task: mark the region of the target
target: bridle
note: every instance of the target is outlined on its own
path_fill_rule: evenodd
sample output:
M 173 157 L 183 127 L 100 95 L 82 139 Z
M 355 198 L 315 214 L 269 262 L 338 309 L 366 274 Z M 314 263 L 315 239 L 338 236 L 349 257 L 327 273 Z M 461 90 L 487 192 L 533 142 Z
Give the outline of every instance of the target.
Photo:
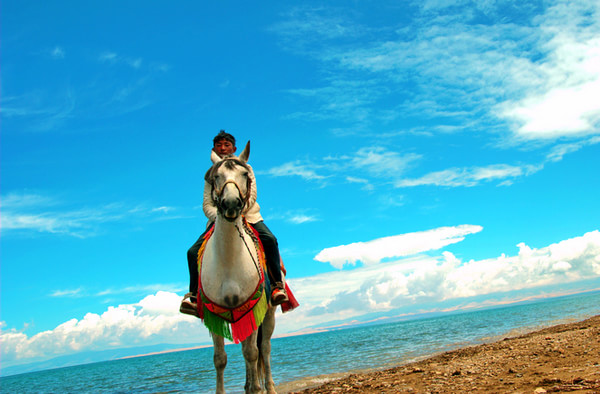
M 216 187 L 214 180 L 214 175 L 220 167 L 227 161 L 232 162 L 237 165 L 247 168 L 247 165 L 242 162 L 236 158 L 226 158 L 221 161 L 217 163 L 208 171 L 206 175 L 206 179 L 210 184 L 212 189 L 211 191 L 211 195 L 215 204 L 220 211 L 221 209 L 220 203 L 222 194 L 225 188 L 229 184 L 233 184 L 237 189 L 242 201 L 242 207 L 245 207 L 250 197 L 252 181 L 249 175 L 247 179 L 246 190 L 246 194 L 244 195 L 241 190 L 239 186 L 235 181 L 231 180 L 226 181 L 221 187 L 220 189 Z
M 250 193 L 248 189 L 246 195 L 243 194 L 240 188 L 236 182 L 232 180 L 229 180 L 222 185 L 221 189 L 217 189 L 215 185 L 213 183 L 212 188 L 212 193 L 213 199 L 217 205 L 218 206 L 223 191 L 228 184 L 233 184 L 237 189 L 239 193 L 242 198 L 241 199 L 244 205 L 246 204 L 249 198 Z

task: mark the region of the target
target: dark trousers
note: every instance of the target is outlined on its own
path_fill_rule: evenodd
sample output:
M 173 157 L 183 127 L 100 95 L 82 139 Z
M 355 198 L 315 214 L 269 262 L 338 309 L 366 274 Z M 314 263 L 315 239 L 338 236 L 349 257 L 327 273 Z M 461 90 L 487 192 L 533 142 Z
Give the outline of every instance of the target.
M 282 281 L 281 266 L 280 257 L 277 239 L 263 222 L 263 220 L 251 225 L 258 233 L 264 248 L 269 277 L 272 284 Z M 198 252 L 206 234 L 211 226 L 209 225 L 206 230 L 190 248 L 187 252 L 187 256 L 190 279 L 190 284 L 189 291 L 196 294 L 198 290 L 198 266 L 197 264 Z

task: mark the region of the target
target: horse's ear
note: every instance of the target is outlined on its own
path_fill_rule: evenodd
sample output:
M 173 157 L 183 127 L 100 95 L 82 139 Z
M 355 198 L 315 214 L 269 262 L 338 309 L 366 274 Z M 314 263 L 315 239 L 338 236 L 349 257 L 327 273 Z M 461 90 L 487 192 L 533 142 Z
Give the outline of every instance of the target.
M 239 160 L 245 163 L 247 163 L 250 153 L 250 141 L 248 141 L 244 149 L 240 155 L 238 156 Z
M 219 156 L 215 151 L 211 149 L 211 160 L 213 164 L 215 164 L 220 161 L 222 160 Z

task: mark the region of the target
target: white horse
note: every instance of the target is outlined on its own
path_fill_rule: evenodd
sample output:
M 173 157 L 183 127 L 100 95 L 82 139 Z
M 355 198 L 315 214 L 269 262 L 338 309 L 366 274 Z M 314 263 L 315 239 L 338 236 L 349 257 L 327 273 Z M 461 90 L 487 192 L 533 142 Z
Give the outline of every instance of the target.
M 213 166 L 206 175 L 206 180 L 213 185 L 213 195 L 218 211 L 212 236 L 206 242 L 200 270 L 200 281 L 205 298 L 224 308 L 239 308 L 257 292 L 261 278 L 261 268 L 259 264 L 259 255 L 252 232 L 244 227 L 242 211 L 250 193 L 249 170 L 246 164 L 249 156 L 250 146 L 249 141 L 239 157 L 220 158 L 213 150 L 211 157 Z M 270 359 L 271 345 L 270 341 L 275 327 L 275 308 L 269 304 L 259 329 L 254 329 L 241 344 L 246 366 L 246 377 L 245 392 L 250 393 L 262 392 L 261 380 L 267 393 L 276 393 L 272 377 Z M 224 393 L 224 370 L 228 361 L 224 346 L 224 338 L 211 330 L 214 347 L 214 363 L 217 375 L 216 393 Z M 264 294 L 267 300 L 271 295 Z

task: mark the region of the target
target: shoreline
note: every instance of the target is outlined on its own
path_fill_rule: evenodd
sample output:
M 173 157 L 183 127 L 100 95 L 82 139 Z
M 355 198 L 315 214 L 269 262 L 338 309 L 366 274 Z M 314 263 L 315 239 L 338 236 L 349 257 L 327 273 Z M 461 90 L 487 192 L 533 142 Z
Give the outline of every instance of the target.
M 341 373 L 332 375 L 311 377 L 277 386 L 278 392 L 316 394 L 336 392 L 377 393 L 420 392 L 504 392 L 511 391 L 533 393 L 577 391 L 581 393 L 600 393 L 600 314 L 582 321 L 556 325 L 517 336 L 509 336 L 494 342 L 460 348 L 394 367 L 385 367 L 363 371 Z

